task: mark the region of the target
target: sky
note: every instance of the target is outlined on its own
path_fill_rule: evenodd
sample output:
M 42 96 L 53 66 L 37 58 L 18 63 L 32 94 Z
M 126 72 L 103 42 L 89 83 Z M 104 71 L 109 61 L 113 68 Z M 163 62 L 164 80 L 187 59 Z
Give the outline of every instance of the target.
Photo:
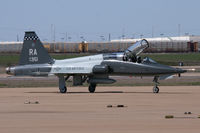
M 24 31 L 35 31 L 41 39 L 43 41 L 65 41 L 78 42 L 83 40 L 96 42 L 101 41 L 107 41 L 110 33 L 111 39 L 132 38 L 170 36 L 176 36 L 188 34 L 191 35 L 200 35 L 200 0 L 0 0 L 0 41 L 23 41 Z

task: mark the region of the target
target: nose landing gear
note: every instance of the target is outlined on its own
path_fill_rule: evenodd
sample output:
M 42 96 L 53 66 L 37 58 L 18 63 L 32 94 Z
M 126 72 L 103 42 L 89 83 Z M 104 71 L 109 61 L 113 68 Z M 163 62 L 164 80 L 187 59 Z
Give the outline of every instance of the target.
M 153 88 L 153 93 L 159 93 L 159 89 L 158 84 L 159 84 L 158 80 L 159 76 L 155 76 L 153 80 L 153 81 L 155 84 Z
M 159 88 L 156 84 L 153 88 L 153 93 L 159 93 Z

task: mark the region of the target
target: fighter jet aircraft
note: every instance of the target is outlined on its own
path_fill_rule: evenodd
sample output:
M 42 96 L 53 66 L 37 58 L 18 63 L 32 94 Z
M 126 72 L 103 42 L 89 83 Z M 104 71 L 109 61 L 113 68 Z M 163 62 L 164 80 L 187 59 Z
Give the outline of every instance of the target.
M 159 64 L 149 58 L 141 59 L 138 55 L 145 49 L 149 47 L 149 43 L 144 39 L 135 43 L 126 50 L 120 53 L 102 54 L 95 55 L 75 58 L 60 60 L 56 60 L 50 57 L 48 53 L 42 44 L 35 32 L 31 31 L 25 33 L 23 45 L 18 66 L 10 67 L 6 68 L 6 72 L 11 75 L 18 76 L 43 76 L 56 75 L 59 80 L 59 89 L 61 93 L 67 93 L 66 80 L 71 76 L 73 76 L 73 85 L 81 85 L 85 82 L 88 82 L 89 86 L 89 92 L 94 93 L 97 85 L 100 84 L 110 84 L 116 82 L 115 80 L 110 78 L 109 76 L 114 75 L 148 76 L 152 76 L 154 77 L 153 81 L 156 85 L 152 88 L 154 93 L 159 93 L 158 83 L 158 79 L 165 79 L 169 77 L 174 74 L 179 74 L 185 72 L 185 70 Z

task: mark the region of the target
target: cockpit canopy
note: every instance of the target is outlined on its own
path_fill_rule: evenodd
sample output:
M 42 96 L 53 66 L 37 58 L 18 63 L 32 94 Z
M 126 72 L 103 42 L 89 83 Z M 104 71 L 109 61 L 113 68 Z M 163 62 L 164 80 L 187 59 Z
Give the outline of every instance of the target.
M 149 47 L 149 42 L 148 44 L 147 40 L 143 39 L 143 40 L 137 42 L 133 45 L 131 46 L 127 49 L 125 51 L 126 54 L 133 54 L 137 56 L 138 55 L 144 51 L 145 49 Z
M 124 55 L 124 60 L 127 61 L 136 62 L 141 63 L 141 57 L 137 56 L 145 50 L 145 49 L 149 47 L 149 44 L 147 40 L 143 39 L 143 40 L 137 42 L 131 46 L 127 49 L 125 50 Z

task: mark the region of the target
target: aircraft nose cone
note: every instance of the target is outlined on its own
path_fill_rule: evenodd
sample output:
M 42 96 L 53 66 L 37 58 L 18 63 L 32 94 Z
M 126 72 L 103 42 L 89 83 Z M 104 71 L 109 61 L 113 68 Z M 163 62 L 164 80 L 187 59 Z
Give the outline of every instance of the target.
M 161 71 L 166 74 L 166 73 L 169 74 L 178 74 L 186 72 L 187 71 L 179 68 L 170 67 L 164 66 L 166 67 L 160 67 L 163 68 L 159 71 Z
M 14 71 L 16 71 L 14 69 L 16 68 L 12 67 L 7 67 L 6 69 L 6 73 L 9 75 L 14 75 Z
M 6 69 L 6 73 L 9 74 L 10 74 L 10 67 L 7 67 Z
M 183 73 L 188 71 L 178 68 L 176 68 L 176 72 L 179 73 Z

